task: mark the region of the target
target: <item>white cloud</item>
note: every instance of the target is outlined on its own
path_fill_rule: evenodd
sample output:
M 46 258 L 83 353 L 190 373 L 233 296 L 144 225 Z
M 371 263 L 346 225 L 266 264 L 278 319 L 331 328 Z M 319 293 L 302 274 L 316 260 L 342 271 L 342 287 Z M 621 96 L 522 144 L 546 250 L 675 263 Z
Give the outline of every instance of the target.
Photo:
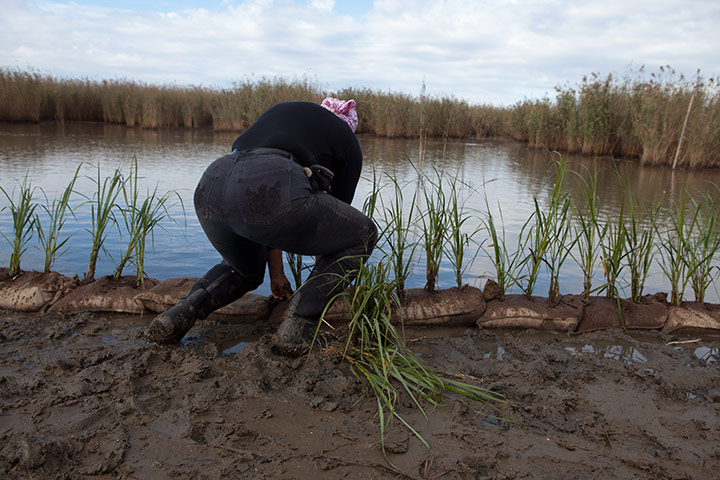
M 335 0 L 267 0 L 225 1 L 206 8 L 192 8 L 187 0 L 179 10 L 150 11 L 92 5 L 88 0 L 82 5 L 63 0 L 35 2 L 18 0 L 6 0 L 0 14 L 0 66 L 32 67 L 54 75 L 97 78 L 125 78 L 148 82 L 228 86 L 251 75 L 296 77 L 306 75 L 333 90 L 349 86 L 417 93 L 424 79 L 428 93 L 452 95 L 475 102 L 510 103 L 527 97 L 536 98 L 551 92 L 556 84 L 575 83 L 588 72 L 623 73 L 628 65 L 646 65 L 650 71 L 666 63 L 691 76 L 699 67 L 707 76 L 720 74 L 720 37 L 715 33 L 720 22 L 720 3 L 713 0 L 656 0 L 556 1 L 426 0 L 376 0 L 367 15 L 338 14 Z

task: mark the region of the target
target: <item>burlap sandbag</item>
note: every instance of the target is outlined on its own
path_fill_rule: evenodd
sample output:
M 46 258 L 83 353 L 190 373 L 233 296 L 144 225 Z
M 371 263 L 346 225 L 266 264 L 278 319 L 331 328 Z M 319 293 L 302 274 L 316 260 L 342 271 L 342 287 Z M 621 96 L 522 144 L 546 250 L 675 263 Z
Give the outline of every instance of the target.
M 193 277 L 182 277 L 164 280 L 152 288 L 137 295 L 137 299 L 148 309 L 157 313 L 164 312 L 175 304 L 181 298 L 187 295 L 192 287 L 198 279 Z M 270 301 L 264 296 L 253 293 L 247 293 L 243 297 L 213 313 L 209 318 L 221 319 L 229 323 L 249 323 L 266 320 L 270 314 Z
M 620 307 L 622 311 L 622 319 L 626 327 L 630 329 L 660 329 L 665 325 L 667 318 L 667 307 L 665 303 L 652 296 L 645 296 L 640 304 L 621 299 L 619 308 L 617 299 L 611 299 L 604 297 L 591 297 L 585 301 L 585 306 L 582 319 L 577 329 L 577 333 L 584 333 L 621 327 Z
M 49 313 L 73 314 L 86 311 L 109 312 L 136 314 L 150 313 L 136 297 L 141 290 L 151 288 L 157 284 L 157 280 L 151 279 L 146 279 L 143 287 L 136 287 L 136 280 L 134 276 L 125 276 L 116 280 L 111 276 L 104 276 L 90 283 L 76 288 L 53 304 L 48 310 Z
M 477 326 L 483 328 L 528 328 L 567 332 L 574 332 L 578 325 L 583 312 L 581 297 L 574 295 L 566 295 L 561 297 L 561 301 L 557 304 L 550 304 L 546 298 L 534 297 L 528 297 L 524 295 L 506 295 L 503 301 L 495 300 L 488 302 L 486 312 L 477 320 Z
M 693 334 L 709 332 L 717 334 L 720 329 L 720 306 L 711 304 L 702 305 L 696 302 L 684 302 L 680 307 L 672 306 L 668 308 L 668 318 L 661 333 L 671 334 Z
M 391 319 L 392 323 L 399 323 L 401 318 L 406 326 L 473 326 L 477 320 L 485 311 L 486 305 L 480 290 L 474 287 L 467 286 L 462 288 L 455 287 L 432 292 L 422 289 L 412 289 L 407 291 L 403 299 L 402 311 L 404 315 L 393 314 Z M 331 323 L 343 323 L 349 320 L 347 300 L 342 295 L 331 306 L 325 316 L 326 320 Z
M 77 278 L 69 278 L 55 272 L 46 273 L 38 272 L 23 272 L 12 280 L 5 271 L 4 280 L 0 282 L 0 308 L 18 311 L 36 312 L 64 295 L 77 286 L 79 282 Z

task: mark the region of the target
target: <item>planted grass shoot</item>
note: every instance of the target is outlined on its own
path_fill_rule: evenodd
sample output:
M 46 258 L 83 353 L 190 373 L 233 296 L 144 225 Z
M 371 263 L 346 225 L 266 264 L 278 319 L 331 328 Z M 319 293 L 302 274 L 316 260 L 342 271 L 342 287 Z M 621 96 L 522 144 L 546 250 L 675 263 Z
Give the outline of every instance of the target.
M 550 279 L 548 296 L 551 303 L 558 302 L 560 293 L 560 272 L 563 266 L 575 244 L 576 240 L 571 240 L 571 202 L 569 194 L 563 192 L 564 185 L 567 172 L 567 164 L 563 157 L 558 154 L 554 161 L 556 170 L 556 174 L 549 206 L 547 207 L 546 216 L 543 222 L 549 230 L 548 243 L 544 260 Z M 536 200 L 536 215 L 538 210 Z
M 344 357 L 356 375 L 366 382 L 376 396 L 380 433 L 380 443 L 385 453 L 385 437 L 394 419 L 398 421 L 429 448 L 426 441 L 398 410 L 398 401 L 403 391 L 416 409 L 426 415 L 424 405 L 438 406 L 442 402 L 444 393 L 453 392 L 480 402 L 500 413 L 498 405 L 508 403 L 506 398 L 489 390 L 461 381 L 462 376 L 442 373 L 435 370 L 407 347 L 402 330 L 402 321 L 398 330 L 391 321 L 392 316 L 401 315 L 401 303 L 397 287 L 390 278 L 390 268 L 381 260 L 378 264 L 365 264 L 360 267 L 355 284 L 350 287 L 344 297 L 348 303 L 349 319 L 347 341 L 345 345 Z
M 426 280 L 425 289 L 432 291 L 436 289 L 443 256 L 447 229 L 447 199 L 442 187 L 442 172 L 433 166 L 434 178 L 420 174 L 420 187 L 425 203 L 425 212 L 420 216 L 422 243 L 424 248 L 426 260 Z
M 624 259 L 627 254 L 627 231 L 624 224 L 624 209 L 625 202 L 622 200 L 618 219 L 616 223 L 608 220 L 600 230 L 600 239 L 601 259 L 606 283 L 602 286 L 606 293 L 607 298 L 614 299 L 618 298 L 619 294 L 619 282 L 620 276 L 625 264 Z
M 411 228 L 415 221 L 417 213 L 417 191 L 415 190 L 408 206 L 406 206 L 403 194 L 403 189 L 394 175 L 387 175 L 393 186 L 393 195 L 386 206 L 383 202 L 383 210 L 385 227 L 384 236 L 386 240 L 387 255 L 394 277 L 395 284 L 399 293 L 406 290 L 406 282 L 411 270 L 412 260 L 417 244 L 412 239 Z
M 302 284 L 303 257 L 302 255 L 289 252 L 285 252 L 285 258 L 287 262 L 291 272 L 295 285 L 296 290 L 300 288 Z
M 507 240 L 502 213 L 502 209 L 498 201 L 498 213 L 501 226 L 499 230 L 487 197 L 485 195 L 486 214 L 482 221 L 485 230 L 489 238 L 490 244 L 482 248 L 488 256 L 494 267 L 496 279 L 499 289 L 499 298 L 501 301 L 505 299 L 505 295 L 510 288 L 519 283 L 522 278 L 520 271 L 523 265 L 523 254 L 524 248 L 522 234 L 518 237 L 516 249 L 511 253 L 507 248 Z
M 4 194 L 10 204 L 2 210 L 8 207 L 12 216 L 13 232 L 11 237 L 6 236 L 4 233 L 0 232 L 11 247 L 11 256 L 9 268 L 9 273 L 10 277 L 14 277 L 20 273 L 21 258 L 27 249 L 28 242 L 32 239 L 36 219 L 34 213 L 37 207 L 34 198 L 35 189 L 26 175 L 21 183 L 18 184 L 19 190 L 17 199 L 15 199 L 15 189 L 9 194 L 4 188 L 0 187 L 0 191 Z
M 471 219 L 471 215 L 467 211 L 464 202 L 461 202 L 459 198 L 458 184 L 462 182 L 458 179 L 459 174 L 450 178 L 447 183 L 449 187 L 449 198 L 447 202 L 447 208 L 446 217 L 448 225 L 447 234 L 446 256 L 452 267 L 455 279 L 456 285 L 459 288 L 463 286 L 463 275 L 471 265 L 473 260 L 477 255 L 477 250 L 472 254 L 469 262 L 466 261 L 467 251 L 472 239 L 478 232 L 479 227 L 467 234 L 464 230 L 466 223 Z M 478 251 L 480 247 L 478 244 Z
M 70 236 L 61 239 L 60 235 L 67 219 L 66 214 L 69 213 L 75 217 L 74 209 L 70 207 L 70 198 L 74 190 L 74 187 L 80 171 L 82 164 L 77 167 L 77 169 L 59 199 L 53 199 L 51 204 L 46 196 L 45 200 L 45 204 L 40 207 L 45 211 L 48 222 L 46 229 L 42 221 L 39 216 L 36 216 L 36 225 L 39 242 L 44 253 L 44 272 L 50 272 L 53 264 L 57 257 L 65 253 L 67 249 L 60 251 L 66 244 L 69 240 Z
M 713 265 L 713 261 L 720 247 L 720 235 L 718 235 L 718 211 L 717 206 L 709 194 L 703 194 L 700 200 L 693 199 L 695 225 L 694 233 L 689 236 L 686 245 L 686 252 L 685 256 L 690 284 L 693 290 L 697 302 L 704 303 L 707 290 L 713 277 L 713 272 L 719 268 Z
M 600 249 L 599 242 L 599 230 L 598 215 L 599 209 L 597 188 L 598 184 L 598 171 L 596 167 L 593 172 L 589 174 L 587 178 L 578 173 L 581 191 L 583 192 L 583 199 L 584 205 L 581 207 L 576 205 L 574 209 L 575 225 L 575 233 L 577 249 L 577 254 L 572 254 L 575 261 L 581 270 L 583 277 L 583 286 L 582 295 L 587 300 L 592 292 L 592 280 Z
M 688 247 L 691 237 L 693 228 L 697 226 L 697 220 L 698 210 L 691 212 L 687 205 L 687 194 L 684 194 L 675 204 L 669 218 L 669 225 L 659 234 L 661 238 L 659 248 L 661 256 L 661 268 L 671 287 L 671 296 L 670 303 L 677 306 L 681 304 L 689 280 L 687 255 L 693 253 Z
M 627 244 L 626 261 L 630 276 L 631 300 L 636 303 L 640 302 L 648 275 L 654 259 L 657 230 L 657 223 L 660 211 L 660 202 L 653 206 L 643 207 L 641 211 L 629 188 L 626 186 L 627 202 L 630 212 L 629 226 L 625 225 L 625 236 Z
M 124 223 L 125 229 L 129 236 L 127 246 L 121 255 L 113 275 L 115 279 L 119 279 L 125 266 L 129 261 L 133 262 L 136 268 L 136 282 L 138 286 L 144 283 L 144 266 L 147 238 L 153 236 L 154 229 L 164 220 L 170 217 L 168 206 L 169 201 L 175 196 L 182 205 L 182 201 L 177 192 L 171 190 L 162 194 L 159 193 L 157 183 L 152 191 L 148 189 L 145 198 L 141 199 L 139 190 L 137 158 L 134 156 L 131 163 L 129 176 L 121 182 L 120 187 L 123 194 L 124 205 L 120 209 Z
M 117 220 L 115 216 L 116 201 L 119 194 L 122 190 L 125 182 L 120 169 L 115 169 L 114 173 L 109 177 L 102 178 L 100 167 L 98 163 L 97 170 L 97 177 L 91 180 L 96 184 L 96 190 L 92 198 L 90 198 L 86 201 L 91 204 L 91 229 L 87 230 L 91 235 L 92 242 L 87 274 L 84 281 L 89 282 L 94 280 L 97 261 L 100 251 L 104 251 L 104 243 L 107 237 L 107 231 L 108 227 L 113 225 L 117 226 Z

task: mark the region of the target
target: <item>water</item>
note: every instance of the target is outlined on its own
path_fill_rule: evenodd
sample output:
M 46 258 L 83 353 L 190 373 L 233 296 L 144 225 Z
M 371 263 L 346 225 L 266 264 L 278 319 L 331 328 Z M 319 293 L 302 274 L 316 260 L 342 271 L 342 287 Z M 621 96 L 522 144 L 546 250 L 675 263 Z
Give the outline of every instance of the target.
M 183 200 L 170 209 L 175 222 L 164 221 L 148 247 L 145 269 L 147 275 L 160 279 L 185 276 L 200 276 L 220 259 L 203 234 L 193 212 L 192 195 L 199 177 L 211 161 L 227 152 L 236 135 L 205 130 L 144 130 L 104 124 L 0 124 L 0 186 L 10 193 L 27 173 L 33 185 L 43 188 L 35 193 L 42 200 L 44 194 L 52 200 L 64 189 L 78 165 L 84 163 L 75 190 L 92 197 L 98 164 L 103 179 L 119 166 L 127 172 L 133 155 L 137 157 L 143 188 L 159 186 L 159 192 L 175 189 Z M 434 165 L 461 178 L 460 198 L 472 218 L 463 226 L 468 234 L 480 225 L 479 216 L 486 210 L 485 196 L 497 216 L 500 205 L 509 248 L 513 248 L 518 232 L 534 208 L 533 197 L 545 204 L 551 192 L 552 171 L 549 152 L 532 150 L 513 142 L 458 140 L 430 140 L 426 146 L 424 168 Z M 387 175 L 393 174 L 402 188 L 408 202 L 417 184 L 417 172 L 408 159 L 418 160 L 418 141 L 360 137 L 365 159 L 363 174 L 353 204 L 360 209 L 371 189 L 373 173 L 379 178 L 385 199 L 392 191 Z M 619 172 L 628 182 L 635 198 L 641 202 L 671 201 L 687 189 L 718 193 L 712 183 L 720 185 L 720 171 L 691 172 L 638 166 L 634 161 L 615 162 Z M 53 269 L 67 275 L 82 275 L 86 272 L 90 247 L 90 209 L 77 194 L 72 203 L 79 206 L 76 212 L 77 219 L 69 218 L 63 234 L 72 234 L 68 251 L 58 258 Z M 619 214 L 622 196 L 609 161 L 569 156 L 571 169 L 581 171 L 596 162 L 603 168 L 598 185 L 602 218 L 616 219 Z M 481 250 L 463 276 L 463 282 L 482 287 L 487 277 L 494 277 L 493 265 Z M 582 273 L 570 257 L 563 266 L 560 284 L 562 293 L 579 293 L 582 288 Z M 44 260 L 34 237 L 21 261 L 24 269 L 42 269 Z M 646 292 L 670 291 L 660 268 L 658 257 L 646 285 Z M 424 260 L 418 248 L 408 287 L 422 287 L 425 283 Z M 125 240 L 116 228 L 109 232 L 106 244 L 107 254 L 118 259 Z M 440 273 L 440 287 L 448 287 L 455 284 L 451 266 L 446 259 Z M 96 276 L 112 273 L 115 263 L 108 255 L 101 255 Z M 8 209 L 0 212 L 0 232 L 9 237 L 13 229 Z M 0 265 L 8 265 L 11 250 L 5 239 L 0 239 Z M 548 276 L 542 273 L 536 288 L 537 295 L 547 294 Z M 582 195 L 571 174 L 566 186 L 576 196 Z M 717 287 L 712 285 L 707 300 L 716 302 L 719 297 Z M 484 232 L 474 235 L 476 242 L 488 244 Z M 595 285 L 601 285 L 602 266 L 597 267 Z M 268 295 L 270 286 L 267 281 L 257 292 Z M 0 209 L 8 205 L 7 199 L 0 195 Z M 135 267 L 129 266 L 125 273 L 132 274 Z M 693 298 L 689 287 L 685 297 Z M 622 294 L 630 295 L 626 287 Z

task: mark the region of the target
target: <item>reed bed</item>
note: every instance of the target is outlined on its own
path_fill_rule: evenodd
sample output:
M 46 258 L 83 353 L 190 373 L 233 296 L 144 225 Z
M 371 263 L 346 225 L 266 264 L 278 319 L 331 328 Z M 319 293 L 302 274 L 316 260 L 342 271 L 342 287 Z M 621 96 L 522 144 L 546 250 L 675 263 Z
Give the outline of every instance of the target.
M 306 79 L 263 78 L 238 82 L 232 88 L 220 89 L 199 86 L 155 85 L 127 80 L 102 80 L 57 78 L 34 71 L 0 68 L 0 121 L 100 121 L 144 128 L 184 127 L 241 132 L 250 126 L 259 115 L 275 103 L 294 100 L 320 102 L 325 95 L 356 99 L 359 119 L 358 133 L 390 137 L 446 137 L 510 138 L 552 150 L 638 158 L 644 164 L 699 168 L 720 166 L 720 89 L 716 78 L 705 79 L 698 73 L 692 80 L 677 74 L 668 66 L 648 75 L 641 69 L 622 78 L 592 74 L 584 77 L 578 85 L 557 86 L 554 98 L 523 100 L 509 107 L 471 104 L 451 96 L 436 97 L 426 96 L 424 87 L 417 96 L 404 93 L 356 88 L 327 91 L 318 83 Z

